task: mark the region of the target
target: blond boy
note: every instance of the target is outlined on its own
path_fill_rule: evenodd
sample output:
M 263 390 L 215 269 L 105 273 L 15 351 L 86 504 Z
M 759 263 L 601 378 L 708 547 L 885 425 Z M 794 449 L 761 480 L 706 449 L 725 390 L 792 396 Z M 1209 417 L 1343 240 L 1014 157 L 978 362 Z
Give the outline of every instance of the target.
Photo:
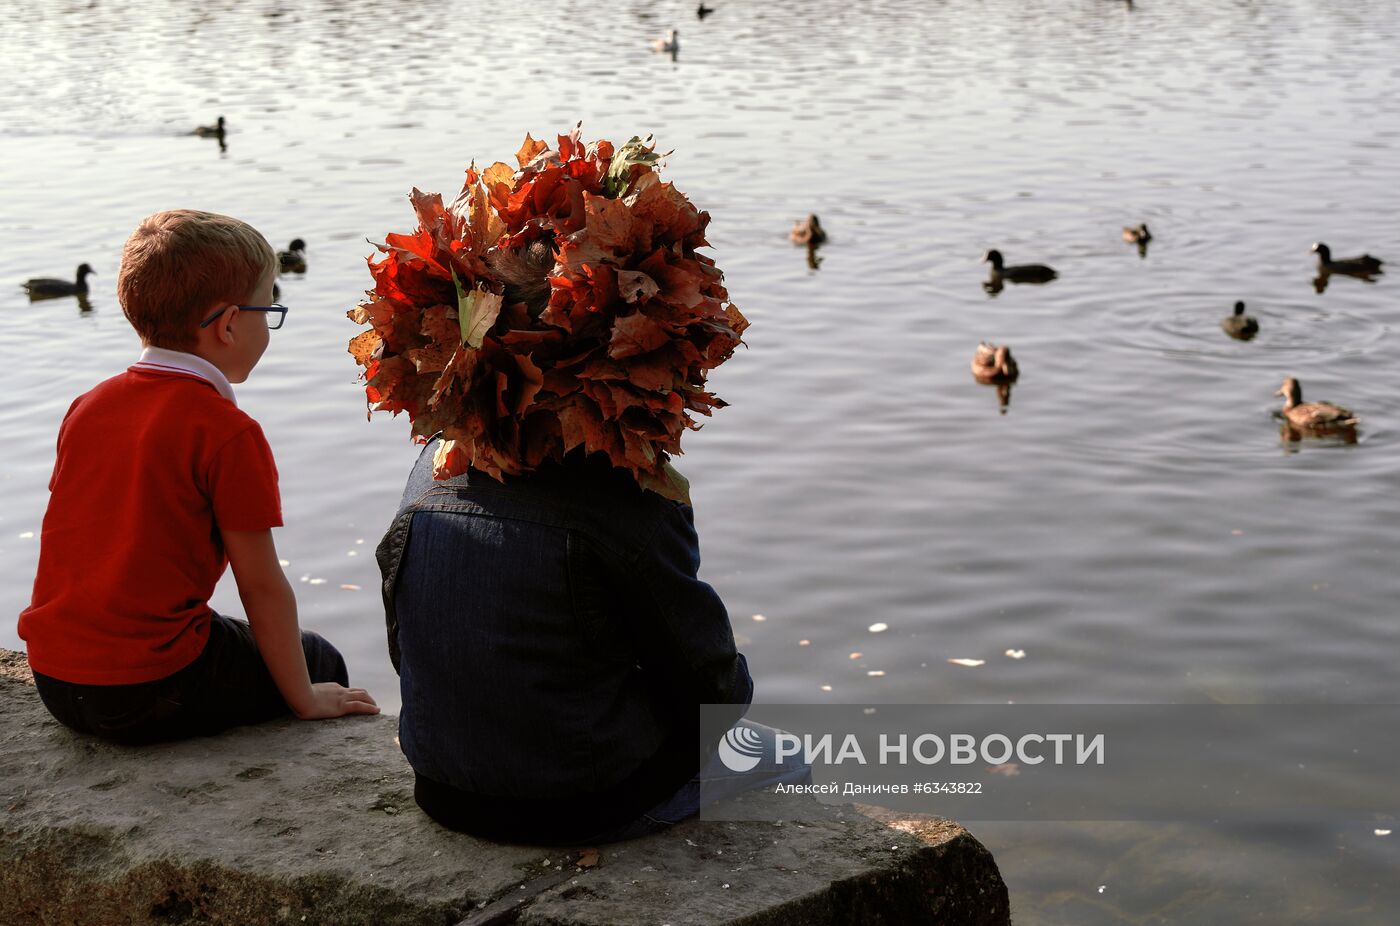
M 270 304 L 277 257 L 259 232 L 233 217 L 174 209 L 145 218 L 125 244 L 118 281 L 119 302 L 145 348 L 138 362 L 75 399 L 62 422 L 31 605 L 18 619 L 40 695 L 53 716 L 75 729 L 120 742 L 149 742 L 210 733 L 287 713 L 308 720 L 379 711 L 367 691 L 350 687 L 343 658 L 325 639 L 298 627 L 295 597 L 280 565 L 271 530 L 282 523 L 275 462 L 258 423 L 237 407 L 231 385 L 248 379 L 287 309 Z M 232 565 L 248 623 L 214 613 L 207 603 L 226 566 Z

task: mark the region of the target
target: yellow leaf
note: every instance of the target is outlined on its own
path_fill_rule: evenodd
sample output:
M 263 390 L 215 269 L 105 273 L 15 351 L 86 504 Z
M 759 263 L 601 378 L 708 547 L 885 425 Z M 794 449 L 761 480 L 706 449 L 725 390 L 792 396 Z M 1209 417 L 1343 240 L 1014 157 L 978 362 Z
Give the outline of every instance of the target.
M 503 296 L 478 288 L 466 289 L 454 269 L 453 278 L 458 294 L 458 318 L 462 345 L 479 349 L 487 332 L 496 321 L 503 303 Z

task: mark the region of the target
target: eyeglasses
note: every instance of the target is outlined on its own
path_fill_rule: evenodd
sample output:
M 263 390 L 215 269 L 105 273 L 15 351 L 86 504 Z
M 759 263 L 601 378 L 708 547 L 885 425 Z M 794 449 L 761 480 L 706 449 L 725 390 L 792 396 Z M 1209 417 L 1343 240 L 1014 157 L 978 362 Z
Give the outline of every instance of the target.
M 225 306 L 218 310 L 202 321 L 199 327 L 204 328 L 211 324 L 231 306 L 243 311 L 258 311 L 266 313 L 267 327 L 272 330 L 280 328 L 284 322 L 288 307 L 280 304 L 276 304 L 269 306 L 257 306 L 247 305 Z

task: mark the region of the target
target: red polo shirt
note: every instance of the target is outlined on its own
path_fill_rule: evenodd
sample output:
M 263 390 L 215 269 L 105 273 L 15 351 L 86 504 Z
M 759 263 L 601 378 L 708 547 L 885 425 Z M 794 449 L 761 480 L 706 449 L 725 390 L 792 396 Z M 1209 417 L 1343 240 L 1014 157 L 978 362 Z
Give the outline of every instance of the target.
M 207 642 L 211 610 L 207 602 L 227 565 L 220 530 L 260 530 L 282 525 L 275 459 L 258 424 L 208 380 L 189 372 L 132 368 L 103 382 L 74 401 L 60 426 L 50 500 L 42 525 L 41 548 L 31 605 L 20 615 L 18 629 L 35 672 L 80 684 L 129 684 L 160 679 L 190 664 Z

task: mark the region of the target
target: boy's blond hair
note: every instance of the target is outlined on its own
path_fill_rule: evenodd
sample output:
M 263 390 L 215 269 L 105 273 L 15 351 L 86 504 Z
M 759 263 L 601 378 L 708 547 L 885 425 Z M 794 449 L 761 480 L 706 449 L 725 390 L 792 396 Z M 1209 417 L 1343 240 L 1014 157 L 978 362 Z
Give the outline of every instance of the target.
M 145 344 L 173 350 L 189 350 L 197 343 L 196 327 L 208 310 L 217 303 L 243 301 L 276 265 L 276 253 L 262 235 L 246 223 L 228 216 L 193 210 L 176 209 L 157 213 L 143 220 L 125 243 L 117 283 L 118 297 L 124 313 Z

